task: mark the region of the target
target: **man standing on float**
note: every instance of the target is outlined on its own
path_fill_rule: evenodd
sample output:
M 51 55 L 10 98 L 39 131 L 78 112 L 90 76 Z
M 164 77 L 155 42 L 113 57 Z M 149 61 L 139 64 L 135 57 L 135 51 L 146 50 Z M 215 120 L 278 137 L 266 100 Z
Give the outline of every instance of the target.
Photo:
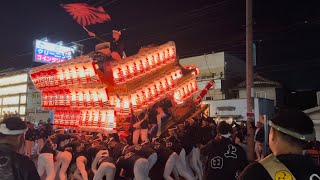
M 111 56 L 113 60 L 119 60 L 126 57 L 124 50 L 125 46 L 122 36 L 122 32 L 117 30 L 113 30 L 112 33 L 113 40 L 110 45 L 111 46 L 110 49 Z M 106 41 L 102 39 L 94 33 L 90 32 L 88 32 L 89 35 L 96 38 L 97 39 L 103 42 L 107 42 Z

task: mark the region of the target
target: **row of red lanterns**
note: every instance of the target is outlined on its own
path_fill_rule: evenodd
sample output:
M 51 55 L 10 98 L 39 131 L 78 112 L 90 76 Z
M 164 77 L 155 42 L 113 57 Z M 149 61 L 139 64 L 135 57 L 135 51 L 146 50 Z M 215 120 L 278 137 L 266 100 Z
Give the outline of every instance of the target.
M 192 75 L 196 76 L 196 78 L 199 74 L 199 72 L 200 72 L 198 67 L 194 65 L 188 65 L 183 67 L 188 70 L 193 70 Z
M 182 72 L 180 68 L 178 67 L 174 67 L 173 69 L 164 75 L 156 79 L 151 83 L 135 91 L 130 93 L 130 95 L 124 96 L 111 96 L 110 99 L 110 105 L 116 109 L 114 109 L 115 111 L 117 116 L 126 116 L 130 115 L 132 107 L 135 112 L 135 110 L 145 108 L 156 101 L 163 97 L 167 94 L 171 92 L 175 86 L 175 80 L 176 80 L 182 77 Z
M 177 104 L 182 104 L 184 100 L 190 97 L 199 90 L 198 89 L 198 88 L 196 80 L 193 78 L 184 83 L 180 85 L 175 90 L 173 94 L 174 95 L 174 99 Z
M 139 76 L 144 74 L 155 70 L 161 68 L 167 64 L 175 61 L 176 54 L 175 52 L 175 48 L 171 47 L 173 48 L 169 48 L 161 50 L 152 54 L 147 54 L 143 57 L 138 57 L 135 59 L 130 59 L 124 63 L 120 65 L 116 66 L 112 68 L 114 81 L 116 83 L 120 83 L 127 82 Z
M 70 107 L 75 107 L 73 108 L 80 107 L 80 108 L 87 107 L 108 107 L 109 105 L 107 89 L 105 88 L 99 88 L 95 89 L 80 89 L 72 90 L 66 89 L 47 91 L 43 91 L 42 94 L 42 106 L 43 108 L 47 108 Z
M 55 125 L 62 126 L 90 126 L 106 128 L 111 128 L 111 129 L 116 127 L 114 112 L 113 110 L 57 110 L 56 109 L 54 118 L 55 120 Z
M 39 71 L 37 72 L 31 73 L 30 76 L 35 86 L 39 89 L 61 86 L 80 84 L 84 84 L 98 81 L 98 78 L 93 67 L 93 63 L 86 63 L 88 64 L 80 65 L 70 65 L 63 67 L 59 67 L 55 69 Z
M 157 79 L 153 82 L 131 94 L 130 99 L 133 108 L 135 109 L 139 109 L 147 107 L 150 104 L 152 104 L 159 99 L 163 97 L 167 94 L 171 92 L 171 91 L 175 86 L 175 80 L 176 80 L 182 77 L 182 73 L 181 69 L 177 67 L 172 71 L 161 77 Z

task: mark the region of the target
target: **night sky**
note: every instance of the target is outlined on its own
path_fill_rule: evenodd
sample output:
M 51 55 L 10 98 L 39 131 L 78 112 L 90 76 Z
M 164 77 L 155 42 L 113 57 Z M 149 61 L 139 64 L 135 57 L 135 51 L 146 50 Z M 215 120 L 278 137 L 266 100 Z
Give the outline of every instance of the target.
M 126 40 L 126 52 L 130 55 L 135 54 L 141 46 L 152 44 L 160 44 L 172 40 L 176 42 L 178 55 L 184 57 L 214 52 L 225 51 L 245 60 L 245 0 L 163 0 L 159 1 L 153 0 L 89 0 L 65 1 L 43 0 L 23 0 L 18 1 L 3 1 L 0 7 L 1 36 L 0 53 L 1 60 L 0 69 L 4 69 L 13 67 L 18 68 L 28 67 L 37 65 L 32 60 L 33 40 L 48 37 L 51 42 L 62 41 L 66 43 L 82 40 L 90 37 L 85 32 L 60 5 L 75 2 L 86 2 L 90 5 L 98 6 L 102 5 L 111 16 L 112 20 L 104 24 L 90 26 L 86 27 L 97 34 L 105 34 L 102 38 L 111 39 L 111 29 L 126 29 L 123 33 Z M 255 0 L 254 7 L 254 40 L 257 46 L 258 61 L 255 71 L 268 78 L 278 81 L 291 90 L 314 90 L 320 88 L 320 80 L 319 76 L 320 70 L 320 20 L 319 1 L 286 0 Z M 80 41 L 85 47 L 85 52 L 93 51 L 94 45 L 99 42 L 93 38 L 85 41 Z

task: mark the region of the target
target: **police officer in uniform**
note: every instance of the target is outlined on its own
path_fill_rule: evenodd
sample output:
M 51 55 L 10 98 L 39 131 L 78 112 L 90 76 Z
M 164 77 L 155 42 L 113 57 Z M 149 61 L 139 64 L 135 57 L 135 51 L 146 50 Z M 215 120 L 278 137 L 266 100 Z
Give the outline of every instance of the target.
M 289 109 L 282 109 L 269 122 L 270 127 L 271 125 L 269 136 L 269 146 L 273 153 L 260 161 L 251 164 L 244 170 L 240 176 L 241 180 L 261 179 L 262 180 L 278 180 L 282 179 L 299 180 L 319 180 L 320 176 L 319 167 L 316 166 L 311 158 L 302 154 L 303 149 L 306 144 L 315 137 L 314 125 L 311 119 L 301 111 Z
M 207 174 L 205 175 L 205 179 L 218 179 L 231 180 L 236 179 L 238 172 L 244 169 L 247 164 L 246 154 L 242 147 L 236 144 L 231 141 L 231 136 L 232 128 L 229 124 L 222 120 L 218 125 L 217 131 L 221 136 L 221 138 L 213 141 L 202 148 L 201 151 L 203 155 L 208 156 L 208 160 L 206 164 L 206 168 Z M 258 178 L 260 177 L 255 177 Z

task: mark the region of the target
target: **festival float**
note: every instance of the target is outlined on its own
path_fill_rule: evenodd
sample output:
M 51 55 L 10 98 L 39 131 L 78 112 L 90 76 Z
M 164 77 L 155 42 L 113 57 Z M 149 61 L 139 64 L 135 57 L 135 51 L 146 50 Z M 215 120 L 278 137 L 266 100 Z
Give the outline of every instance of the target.
M 107 67 L 101 70 L 93 57 L 88 54 L 67 61 L 39 66 L 30 69 L 30 78 L 37 89 L 41 92 L 42 104 L 42 109 L 54 111 L 54 125 L 69 128 L 78 128 L 93 131 L 100 131 L 101 129 L 112 130 L 121 126 L 123 121 L 132 115 L 136 115 L 150 108 L 155 104 L 165 99 L 169 99 L 173 103 L 172 111 L 173 113 L 170 121 L 177 122 L 182 118 L 186 118 L 190 113 L 195 112 L 196 106 L 193 100 L 193 96 L 198 90 L 196 79 L 199 73 L 197 67 L 191 65 L 184 68 L 179 64 L 176 53 L 176 47 L 174 42 L 169 42 L 162 45 L 148 48 L 132 56 L 117 60 L 108 61 Z
M 141 49 L 137 54 L 118 60 L 105 60 L 101 63 L 101 56 L 95 56 L 95 52 L 84 55 L 65 61 L 41 66 L 29 69 L 30 78 L 37 89 L 41 92 L 42 104 L 42 109 L 54 111 L 54 125 L 69 128 L 78 128 L 91 131 L 112 130 L 121 128 L 123 121 L 133 116 L 138 116 L 145 111 L 154 108 L 155 105 L 170 101 L 170 120 L 161 126 L 163 130 L 189 117 L 192 117 L 203 108 L 198 105 L 206 92 L 212 84 L 208 85 L 193 102 L 193 96 L 198 90 L 196 79 L 199 73 L 198 68 L 193 65 L 182 67 L 179 63 L 176 52 L 176 47 L 174 42 L 169 42 L 159 46 L 154 46 Z M 110 21 L 111 17 L 105 11 L 103 7 L 95 7 L 82 3 L 69 4 L 61 5 L 91 37 L 94 34 L 87 29 L 87 26 Z

